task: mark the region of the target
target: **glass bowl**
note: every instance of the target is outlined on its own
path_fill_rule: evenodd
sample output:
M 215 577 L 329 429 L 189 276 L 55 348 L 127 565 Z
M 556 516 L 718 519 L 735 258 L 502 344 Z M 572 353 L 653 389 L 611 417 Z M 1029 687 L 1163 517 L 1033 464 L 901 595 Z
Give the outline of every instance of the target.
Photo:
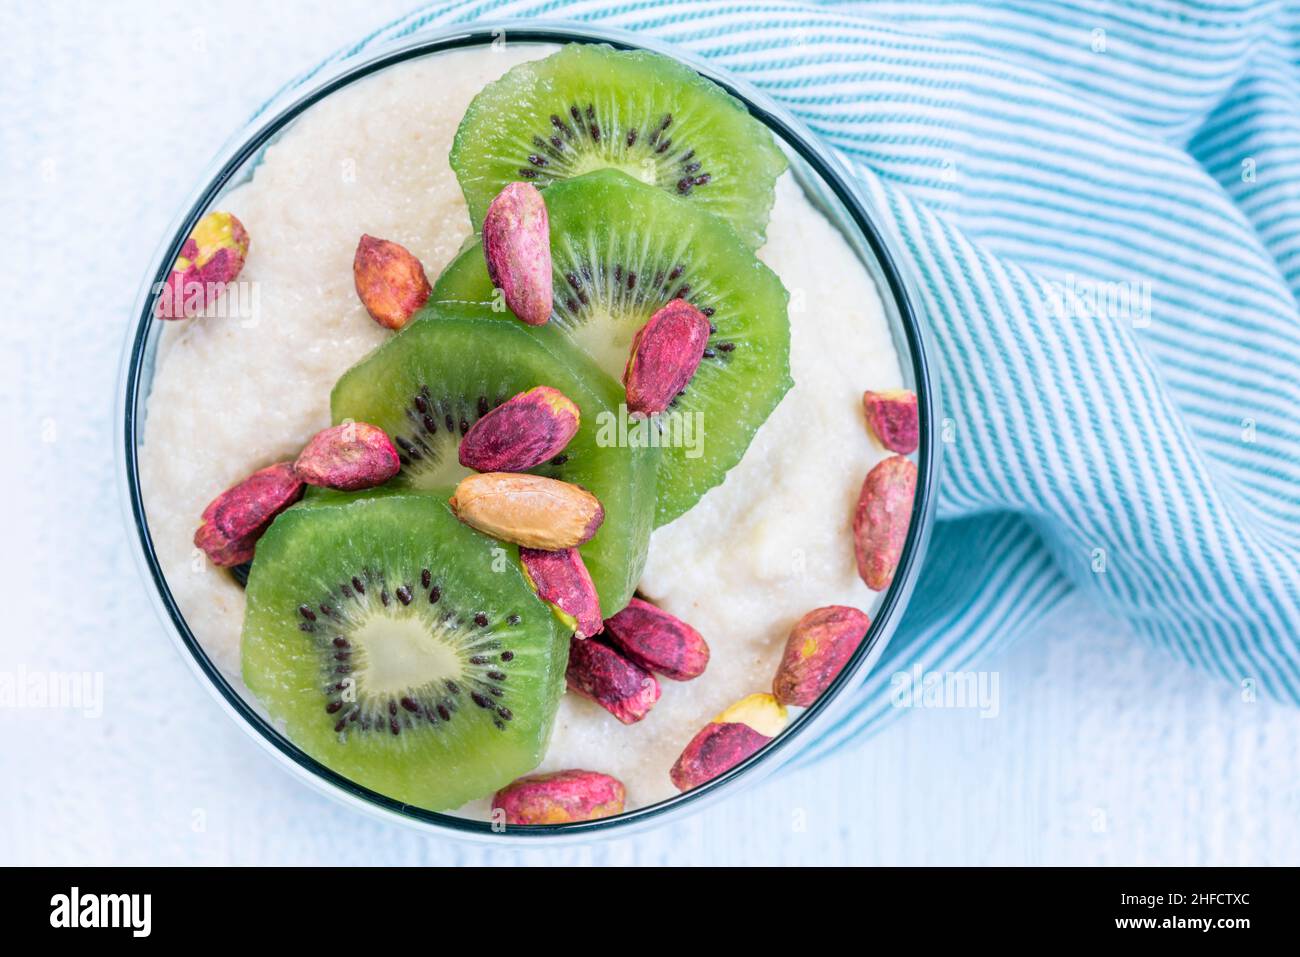
M 778 768 L 816 740 L 852 703 L 852 693 L 878 659 L 901 616 L 916 580 L 932 522 L 939 463 L 937 432 L 938 386 L 930 364 L 916 287 L 901 241 L 887 234 L 839 160 L 801 122 L 761 91 L 691 56 L 638 35 L 580 24 L 501 21 L 431 31 L 375 46 L 287 87 L 223 148 L 157 250 L 138 295 L 125 347 L 119 383 L 120 422 L 119 470 L 124 506 L 134 533 L 135 552 L 150 595 L 183 657 L 224 710 L 284 768 L 333 798 L 374 815 L 433 833 L 487 841 L 552 842 L 563 839 L 618 835 L 689 814 Z M 319 100 L 362 78 L 415 59 L 463 48 L 489 46 L 508 34 L 511 45 L 598 42 L 621 48 L 642 48 L 671 56 L 719 84 L 747 106 L 751 114 L 770 128 L 787 153 L 793 174 L 815 207 L 843 234 L 880 292 L 907 387 L 917 392 L 920 417 L 919 477 L 910 531 L 893 584 L 877 601 L 868 635 L 831 686 L 764 749 L 702 786 L 661 802 L 598 821 L 500 829 L 487 822 L 412 807 L 353 783 L 305 754 L 273 725 L 255 700 L 230 684 L 202 647 L 176 604 L 155 552 L 140 484 L 138 456 L 162 323 L 154 317 L 154 297 L 194 225 L 229 189 L 250 177 L 264 150 Z

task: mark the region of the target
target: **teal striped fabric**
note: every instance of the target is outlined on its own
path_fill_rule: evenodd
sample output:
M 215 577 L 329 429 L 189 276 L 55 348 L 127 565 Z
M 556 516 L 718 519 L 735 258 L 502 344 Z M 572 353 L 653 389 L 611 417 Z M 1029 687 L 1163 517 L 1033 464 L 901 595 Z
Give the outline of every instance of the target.
M 937 528 L 912 607 L 853 710 L 800 760 L 821 757 L 895 715 L 889 679 L 897 671 L 964 671 L 981 667 L 1074 591 L 1086 593 L 1175 657 L 1263 694 L 1300 703 L 1300 27 L 1300 7 L 1266 0 L 1028 0 L 828 3 L 568 0 L 464 0 L 433 4 L 333 58 L 430 26 L 509 17 L 590 21 L 651 34 L 708 59 L 759 86 L 798 115 L 848 162 L 884 222 L 915 262 L 945 384 L 944 469 Z

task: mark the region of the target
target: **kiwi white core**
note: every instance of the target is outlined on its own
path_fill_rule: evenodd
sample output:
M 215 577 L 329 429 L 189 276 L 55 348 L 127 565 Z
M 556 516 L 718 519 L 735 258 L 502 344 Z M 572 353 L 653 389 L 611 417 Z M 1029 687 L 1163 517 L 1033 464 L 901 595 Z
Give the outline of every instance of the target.
M 426 458 L 415 467 L 405 469 L 405 483 L 412 488 L 425 491 L 456 486 L 462 479 L 471 474 L 471 470 L 459 464 L 458 453 L 458 434 L 455 442 L 445 434 L 441 434 L 432 443 L 438 452 L 436 462 L 431 462 Z
M 575 327 L 572 337 L 575 343 L 592 357 L 600 368 L 617 381 L 621 380 L 636 329 L 633 323 L 625 321 L 612 321 L 609 316 L 592 311 L 589 321 Z
M 362 232 L 399 242 L 419 257 L 432 281 L 471 233 L 468 214 L 447 158 L 456 128 L 474 93 L 515 64 L 551 52 L 546 47 L 510 44 L 490 51 L 459 51 L 406 63 L 353 84 L 316 105 L 266 152 L 254 177 L 217 204 L 239 216 L 251 233 L 251 250 L 241 280 L 259 284 L 255 317 L 223 316 L 220 300 L 207 318 L 166 324 L 146 418 L 141 464 L 148 523 L 169 587 L 193 632 L 216 663 L 239 686 L 239 639 L 244 609 L 244 592 L 227 573 L 208 564 L 191 543 L 199 515 L 211 498 L 261 465 L 292 459 L 314 432 L 329 425 L 329 393 L 338 376 L 392 334 L 372 321 L 356 299 L 351 260 Z M 863 389 L 902 388 L 900 368 L 876 288 L 838 232 L 816 211 L 788 173 L 781 179 L 762 257 L 791 291 L 791 362 L 795 386 L 758 434 L 742 462 L 690 512 L 654 534 L 642 591 L 702 632 L 713 652 L 707 672 L 690 683 L 663 681 L 662 697 L 644 721 L 626 727 L 591 702 L 566 694 L 541 771 L 580 768 L 603 771 L 623 780 L 631 808 L 675 795 L 667 771 L 690 738 L 724 708 L 750 693 L 769 690 L 789 629 L 808 610 L 826 604 L 850 604 L 872 615 L 876 598 L 854 572 L 850 516 L 863 476 L 884 454 L 867 436 L 860 406 Z M 395 644 L 382 673 L 405 666 Z M 621 375 L 624 357 L 610 354 L 601 363 Z M 487 818 L 486 800 L 464 808 L 464 813 Z M 442 666 L 417 654 L 412 669 Z
M 358 657 L 358 684 L 363 693 L 375 696 L 395 697 L 411 689 L 421 687 L 437 679 L 456 678 L 462 674 L 461 660 L 451 646 L 454 636 L 449 634 L 442 638 L 436 633 L 431 634 L 429 623 L 417 615 L 377 615 L 369 618 L 351 633 L 350 640 L 362 652 Z
M 638 162 L 613 162 L 607 157 L 592 153 L 583 153 L 572 165 L 568 176 L 572 178 L 590 172 L 611 168 L 616 168 L 628 175 L 648 185 L 656 185 L 659 180 L 658 168 L 653 159 L 648 158 Z

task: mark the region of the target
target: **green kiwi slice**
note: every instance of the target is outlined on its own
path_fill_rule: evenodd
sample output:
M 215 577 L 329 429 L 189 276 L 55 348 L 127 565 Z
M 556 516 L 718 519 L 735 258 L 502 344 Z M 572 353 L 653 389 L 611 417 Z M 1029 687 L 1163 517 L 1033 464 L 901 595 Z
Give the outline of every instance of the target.
M 580 485 L 600 499 L 606 514 L 600 530 L 580 550 L 601 601 L 603 616 L 608 618 L 627 605 L 643 570 L 654 513 L 659 450 L 652 447 L 628 447 L 605 441 L 606 424 L 616 417 L 621 388 L 573 348 L 561 335 L 536 336 L 514 320 L 505 323 L 483 308 L 433 307 L 343 375 L 330 395 L 333 421 L 364 421 L 385 429 L 399 449 L 403 468 L 387 487 L 433 491 L 446 500 L 446 489 L 470 473 L 458 463 L 459 441 L 480 417 L 512 396 L 543 384 L 558 389 L 579 406 L 580 429 L 562 453 L 531 472 Z
M 616 168 L 731 223 L 750 249 L 761 245 L 774 198 L 774 182 L 788 164 L 769 130 L 749 114 L 741 102 L 694 71 L 665 56 L 644 51 L 617 51 L 606 45 L 570 44 L 547 58 L 518 65 L 484 88 L 472 101 L 458 129 L 451 152 L 451 162 L 465 194 L 476 230 L 481 226 L 489 202 L 508 183 L 525 179 L 540 188 L 599 169 Z
M 243 680 L 297 746 L 349 780 L 406 803 L 434 810 L 451 809 L 488 794 L 535 767 L 543 757 L 564 683 L 568 636 L 547 606 L 534 595 L 514 562 L 499 568 L 495 555 L 498 544 L 459 522 L 445 505 L 424 495 L 381 493 L 360 497 L 326 493 L 282 513 L 260 541 L 247 584 L 247 607 L 242 638 Z
M 546 342 L 568 337 L 611 377 L 621 380 L 634 334 L 663 305 L 676 297 L 689 301 L 709 317 L 713 332 L 697 372 L 671 408 L 655 419 L 662 448 L 656 524 L 663 524 L 684 513 L 709 489 L 721 483 L 790 386 L 788 296 L 778 277 L 754 256 L 723 221 L 612 169 L 550 185 L 544 194 L 549 216 L 555 292 L 554 312 L 547 325 L 523 330 Z M 435 284 L 431 301 L 477 305 L 487 314 L 521 325 L 500 303 L 488 275 L 480 243 L 472 243 L 452 262 Z M 627 441 L 638 441 L 638 428 L 627 429 Z

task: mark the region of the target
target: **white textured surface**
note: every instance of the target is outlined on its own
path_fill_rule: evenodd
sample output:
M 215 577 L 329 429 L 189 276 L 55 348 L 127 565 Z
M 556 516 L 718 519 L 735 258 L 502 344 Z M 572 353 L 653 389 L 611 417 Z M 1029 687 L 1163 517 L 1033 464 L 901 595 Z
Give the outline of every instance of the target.
M 438 841 L 368 820 L 323 799 L 275 768 L 195 683 L 156 620 L 136 575 L 118 505 L 112 428 L 117 360 L 132 299 L 155 241 L 215 149 L 281 79 L 405 7 L 403 0 L 332 4 L 327 18 L 312 4 L 226 0 L 195 17 L 192 6 L 170 3 L 103 6 L 87 2 L 9 5 L 0 12 L 7 62 L 0 87 L 0 211 L 8 243 L 0 283 L 8 307 L 0 324 L 0 434 L 5 452 L 0 495 L 8 507 L 0 574 L 9 600 L 0 671 L 102 672 L 105 710 L 97 720 L 67 710 L 5 709 L 0 778 L 8 785 L 0 816 L 0 863 L 971 863 L 1300 863 L 1300 711 L 1242 701 L 1239 689 L 1197 675 L 1129 639 L 1117 622 L 1074 605 L 995 666 L 1000 675 L 1001 715 L 983 720 L 970 711 L 920 711 L 908 715 L 859 750 L 813 770 L 786 774 L 671 828 L 592 846 L 518 852 Z

